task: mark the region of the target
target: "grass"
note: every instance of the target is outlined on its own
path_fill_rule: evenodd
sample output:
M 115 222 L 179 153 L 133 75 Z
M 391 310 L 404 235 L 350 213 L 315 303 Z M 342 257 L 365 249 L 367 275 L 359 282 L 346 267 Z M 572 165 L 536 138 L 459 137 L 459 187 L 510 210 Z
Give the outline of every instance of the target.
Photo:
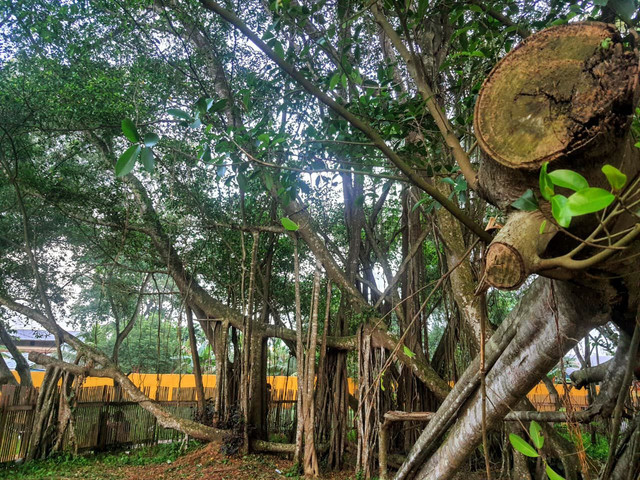
M 171 443 L 122 451 L 73 456 L 67 453 L 59 454 L 44 460 L 36 460 L 18 465 L 12 463 L 6 464 L 0 464 L 0 479 L 23 480 L 36 480 L 70 478 L 79 478 L 95 480 L 108 480 L 120 478 L 115 470 L 121 467 L 153 465 L 173 462 L 186 451 L 180 451 L 180 443 Z M 187 451 L 192 450 L 198 446 L 199 442 L 190 442 Z
M 609 451 L 609 440 L 606 436 L 596 433 L 596 442 L 592 443 L 591 433 L 586 430 L 586 428 L 582 427 L 581 432 L 582 439 L 585 450 L 588 456 L 593 459 L 602 462 L 606 461 Z M 575 444 L 575 439 L 572 438 L 565 424 L 558 424 L 554 427 L 561 435 Z

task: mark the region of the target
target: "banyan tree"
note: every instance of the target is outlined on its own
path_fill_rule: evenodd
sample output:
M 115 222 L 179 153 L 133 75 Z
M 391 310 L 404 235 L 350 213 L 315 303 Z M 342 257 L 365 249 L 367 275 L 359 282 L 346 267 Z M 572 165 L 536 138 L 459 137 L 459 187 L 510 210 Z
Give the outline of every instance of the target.
M 38 398 L 37 431 L 58 431 L 33 443 L 32 459 L 54 450 L 73 421 L 66 397 L 74 381 L 90 375 L 111 378 L 162 425 L 200 439 L 227 442 L 232 428 L 246 451 L 265 451 L 294 456 L 306 476 L 318 476 L 322 466 L 360 470 L 365 478 L 448 479 L 471 462 L 490 476 L 501 461 L 514 479 L 535 478 L 535 466 L 511 447 L 506 437 L 534 421 L 542 425 L 544 462 L 567 478 L 636 478 L 640 473 L 640 415 L 627 404 L 630 384 L 640 374 L 640 150 L 637 135 L 640 59 L 632 11 L 613 5 L 589 12 L 553 2 L 523 7 L 519 23 L 508 18 L 521 7 L 490 2 L 250 2 L 253 10 L 211 1 L 185 2 L 160 0 L 111 6 L 94 1 L 73 10 L 34 1 L 33 11 L 11 4 L 7 16 L 22 56 L 12 58 L 3 74 L 1 162 L 5 239 L 0 240 L 0 256 L 7 271 L 0 280 L 0 307 L 40 324 L 77 353 L 76 362 L 55 355 L 31 354 L 30 359 L 48 370 Z M 202 331 L 215 357 L 216 386 L 212 417 L 204 415 L 204 388 L 198 383 L 198 417 L 178 418 L 137 388 L 119 365 L 118 352 L 144 310 L 145 291 L 159 286 L 155 276 L 163 276 L 186 319 L 195 377 L 201 376 L 194 324 Z M 106 353 L 62 328 L 63 305 L 74 301 L 53 258 L 61 250 L 82 252 L 73 267 L 109 268 L 107 279 L 132 271 L 141 276 L 126 317 L 117 315 L 115 350 Z M 601 384 L 588 408 L 537 412 L 525 395 L 543 379 L 558 398 L 547 374 L 594 329 L 608 329 L 616 351 L 609 362 L 572 373 L 575 387 Z M 268 370 L 271 347 L 277 340 L 296 358 L 297 418 L 286 443 L 270 443 Z M 575 430 L 598 419 L 609 421 L 610 453 L 598 473 L 580 449 L 552 425 L 564 422 Z M 577 11 L 599 19 L 548 26 L 554 16 Z M 514 303 L 501 319 L 488 298 L 510 298 Z M 44 5 L 53 10 L 50 36 L 38 15 Z M 65 28 L 90 19 L 91 35 Z M 41 26 L 35 39 L 30 24 Z

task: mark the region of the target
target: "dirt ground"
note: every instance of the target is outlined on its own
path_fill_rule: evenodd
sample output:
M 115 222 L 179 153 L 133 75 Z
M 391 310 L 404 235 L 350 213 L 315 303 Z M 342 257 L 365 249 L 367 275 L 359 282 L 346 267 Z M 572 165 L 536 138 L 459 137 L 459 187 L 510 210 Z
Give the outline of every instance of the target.
M 186 454 L 166 460 L 158 455 L 158 447 L 142 452 L 135 450 L 124 452 L 68 458 L 53 459 L 22 465 L 0 467 L 0 480 L 69 480 L 73 479 L 92 480 L 195 480 L 201 479 L 212 480 L 272 480 L 301 479 L 294 470 L 292 461 L 277 455 L 241 455 L 227 456 L 220 452 L 220 443 L 212 443 L 196 448 Z M 347 467 L 344 471 L 322 474 L 320 480 L 360 480 L 353 470 Z M 485 476 L 480 472 L 466 472 L 458 474 L 454 480 L 482 480 Z
M 181 457 L 170 464 L 154 465 L 138 467 L 130 467 L 119 472 L 122 476 L 118 478 L 129 480 L 170 480 L 177 479 L 194 480 L 198 479 L 217 480 L 237 480 L 241 479 L 262 480 L 297 478 L 296 474 L 290 473 L 294 462 L 274 455 L 237 455 L 228 457 L 220 453 L 220 445 L 212 443 L 187 455 Z M 342 472 L 342 474 L 333 474 L 322 478 L 334 480 L 346 480 L 354 477 L 352 473 Z

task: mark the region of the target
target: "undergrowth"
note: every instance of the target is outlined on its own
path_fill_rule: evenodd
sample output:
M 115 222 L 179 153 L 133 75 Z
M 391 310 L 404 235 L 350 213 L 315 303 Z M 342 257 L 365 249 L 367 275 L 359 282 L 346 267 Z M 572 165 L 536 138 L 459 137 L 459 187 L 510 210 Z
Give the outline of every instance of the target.
M 174 462 L 179 456 L 189 452 L 200 446 L 199 442 L 191 441 L 186 449 L 181 448 L 181 442 L 141 447 L 136 449 L 105 452 L 74 456 L 68 453 L 57 454 L 42 460 L 35 460 L 21 464 L 10 463 L 0 464 L 0 479 L 22 480 L 39 479 L 57 479 L 62 477 L 91 478 L 104 478 L 99 476 L 88 477 L 87 469 L 96 470 L 96 465 L 103 465 L 108 468 L 131 466 L 142 466 Z
M 596 433 L 596 442 L 592 444 L 592 437 L 590 432 L 586 428 L 582 427 L 581 430 L 582 438 L 586 454 L 593 459 L 602 462 L 606 461 L 609 451 L 609 441 L 607 437 L 599 433 Z M 570 441 L 575 445 L 575 441 L 568 432 L 566 425 L 556 425 L 555 428 L 562 436 Z

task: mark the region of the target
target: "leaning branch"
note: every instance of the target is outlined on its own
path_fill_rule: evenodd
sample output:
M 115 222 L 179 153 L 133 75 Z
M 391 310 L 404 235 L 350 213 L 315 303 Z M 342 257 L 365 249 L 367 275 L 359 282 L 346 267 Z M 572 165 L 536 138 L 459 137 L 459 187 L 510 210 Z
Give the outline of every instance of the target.
M 426 79 L 418 70 L 418 59 L 408 50 L 395 30 L 389 23 L 375 2 L 371 8 L 374 17 L 389 39 L 405 62 L 409 73 L 413 78 L 420 93 L 425 102 L 428 109 L 469 186 L 473 190 L 477 190 L 477 175 L 471 164 L 469 156 L 462 146 L 442 108 L 437 102 L 434 94 Z
M 119 368 L 112 364 L 105 365 L 104 368 L 97 368 L 77 365 L 58 360 L 38 352 L 30 352 L 29 359 L 33 362 L 45 366 L 52 366 L 75 375 L 79 375 L 113 379 L 119 384 L 130 398 L 154 416 L 161 427 L 177 430 L 196 439 L 208 441 L 221 440 L 227 432 L 198 423 L 191 420 L 177 417 L 173 415 L 156 402 L 152 400 L 140 391 Z

